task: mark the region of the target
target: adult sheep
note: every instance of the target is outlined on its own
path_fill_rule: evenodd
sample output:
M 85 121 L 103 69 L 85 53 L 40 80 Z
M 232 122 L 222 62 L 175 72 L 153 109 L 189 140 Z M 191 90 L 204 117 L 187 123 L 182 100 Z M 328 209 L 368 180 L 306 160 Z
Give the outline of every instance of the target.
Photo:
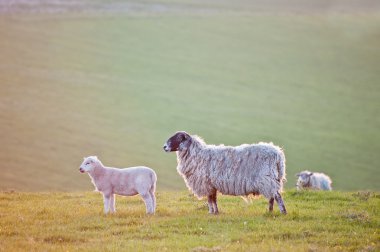
M 171 152 L 176 151 L 178 164 L 177 170 L 184 179 L 187 186 L 198 197 L 202 197 L 207 196 L 208 200 L 209 213 L 214 214 L 218 214 L 217 197 L 217 192 L 227 195 L 232 195 L 247 196 L 251 194 L 256 195 L 264 195 L 269 201 L 269 211 L 273 211 L 274 199 L 276 201 L 282 214 L 286 214 L 286 209 L 280 193 L 282 189 L 285 178 L 285 157 L 283 151 L 272 143 L 246 144 L 234 147 L 221 145 L 217 146 L 213 145 L 208 145 L 199 137 L 195 135 L 190 135 L 183 131 L 179 131 L 169 138 L 163 147 L 166 152 Z
M 104 204 L 104 211 L 106 215 L 111 210 L 111 213 L 115 212 L 115 194 L 126 196 L 141 195 L 146 205 L 146 212 L 149 214 L 154 214 L 156 206 L 156 202 L 155 193 L 157 177 L 155 172 L 151 168 L 140 166 L 121 169 L 110 167 L 105 167 L 99 159 L 95 156 L 92 156 L 85 158 L 79 169 L 81 173 L 87 172 L 91 178 L 92 182 L 97 190 L 103 194 Z
M 332 182 L 330 178 L 330 177 L 323 173 L 312 172 L 308 171 L 302 171 L 296 175 L 298 178 L 296 185 L 298 191 L 299 190 L 306 188 L 320 190 L 332 190 L 331 186 Z

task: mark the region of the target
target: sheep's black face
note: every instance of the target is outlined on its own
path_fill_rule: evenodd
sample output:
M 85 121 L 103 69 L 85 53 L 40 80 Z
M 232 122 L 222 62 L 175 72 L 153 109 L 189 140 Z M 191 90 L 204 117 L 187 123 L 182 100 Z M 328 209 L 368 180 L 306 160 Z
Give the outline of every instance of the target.
M 166 152 L 181 151 L 185 149 L 190 144 L 191 136 L 187 133 L 183 131 L 179 131 L 181 132 L 178 132 L 168 139 L 166 143 L 164 144 L 163 148 Z

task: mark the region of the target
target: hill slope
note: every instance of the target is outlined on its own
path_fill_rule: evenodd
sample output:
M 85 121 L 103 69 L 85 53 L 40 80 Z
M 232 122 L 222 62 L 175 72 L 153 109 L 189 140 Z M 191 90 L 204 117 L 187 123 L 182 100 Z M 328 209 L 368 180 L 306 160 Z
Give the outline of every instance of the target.
M 378 82 L 380 75 L 380 8 L 372 1 L 360 1 L 360 6 L 356 6 L 354 1 L 334 1 L 327 6 L 317 0 L 306 3 L 285 2 L 237 1 L 233 3 L 209 1 L 145 1 L 141 3 L 114 1 L 104 4 L 100 1 L 76 1 L 69 5 L 56 1 L 50 5 L 37 0 L 28 3 L 1 2 L 0 37 L 0 171 L 0 188 L 39 191 L 54 190 L 73 191 L 91 188 L 87 176 L 80 176 L 76 171 L 84 156 L 97 154 L 105 164 L 120 167 L 147 165 L 155 169 L 159 177 L 159 187 L 167 189 L 184 189 L 184 183 L 175 171 L 176 162 L 174 154 L 164 154 L 161 147 L 166 139 L 177 130 L 185 130 L 204 137 L 207 143 L 233 145 L 263 141 L 271 141 L 284 148 L 287 158 L 288 188 L 295 186 L 295 172 L 306 169 L 328 173 L 334 180 L 334 188 L 343 190 L 372 189 L 379 190 L 378 154 L 380 150 L 380 87 Z
M 209 215 L 204 201 L 199 201 L 185 192 L 158 192 L 158 208 L 155 216 L 146 216 L 143 202 L 137 197 L 116 197 L 117 214 L 106 216 L 102 213 L 102 196 L 96 193 L 0 193 L 0 251 L 122 251 L 275 251 L 376 251 L 380 249 L 379 239 L 380 213 L 380 197 L 379 193 L 363 192 L 348 193 L 336 192 L 300 192 L 291 191 L 284 194 L 284 198 L 288 211 L 288 216 L 280 215 L 276 205 L 273 214 L 266 212 L 267 203 L 265 199 L 254 200 L 253 204 L 248 205 L 238 197 L 219 196 L 220 215 L 216 216 Z

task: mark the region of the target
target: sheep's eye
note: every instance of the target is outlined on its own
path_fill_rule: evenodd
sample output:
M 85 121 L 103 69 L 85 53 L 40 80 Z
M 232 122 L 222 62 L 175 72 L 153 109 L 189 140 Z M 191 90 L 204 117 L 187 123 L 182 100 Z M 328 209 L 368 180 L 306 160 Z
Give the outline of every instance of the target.
M 88 162 L 84 165 L 89 165 L 91 163 Z

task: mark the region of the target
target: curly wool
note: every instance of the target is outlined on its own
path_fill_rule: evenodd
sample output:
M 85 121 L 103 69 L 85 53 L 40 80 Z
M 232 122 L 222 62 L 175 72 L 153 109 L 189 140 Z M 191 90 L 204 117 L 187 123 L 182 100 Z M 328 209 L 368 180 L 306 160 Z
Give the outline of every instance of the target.
M 184 179 L 188 188 L 193 191 L 196 196 L 201 197 L 209 195 L 216 191 L 220 192 L 227 195 L 237 195 L 246 196 L 250 194 L 259 195 L 263 195 L 267 198 L 273 198 L 276 193 L 282 191 L 283 183 L 285 180 L 285 156 L 281 148 L 270 143 L 246 144 L 234 147 L 221 145 L 217 146 L 213 145 L 208 145 L 199 137 L 193 135 L 189 147 L 182 151 L 177 151 L 177 159 L 178 163 L 177 170 Z
M 332 187 L 331 186 L 332 182 L 331 178 L 327 175 L 323 173 L 314 172 L 308 177 L 310 178 L 303 178 L 305 177 L 301 175 L 304 174 L 308 174 L 312 173 L 308 171 L 304 171 L 300 173 L 299 172 L 299 177 L 297 181 L 297 189 L 300 190 L 304 188 L 307 188 L 319 190 L 324 190 L 331 191 Z

